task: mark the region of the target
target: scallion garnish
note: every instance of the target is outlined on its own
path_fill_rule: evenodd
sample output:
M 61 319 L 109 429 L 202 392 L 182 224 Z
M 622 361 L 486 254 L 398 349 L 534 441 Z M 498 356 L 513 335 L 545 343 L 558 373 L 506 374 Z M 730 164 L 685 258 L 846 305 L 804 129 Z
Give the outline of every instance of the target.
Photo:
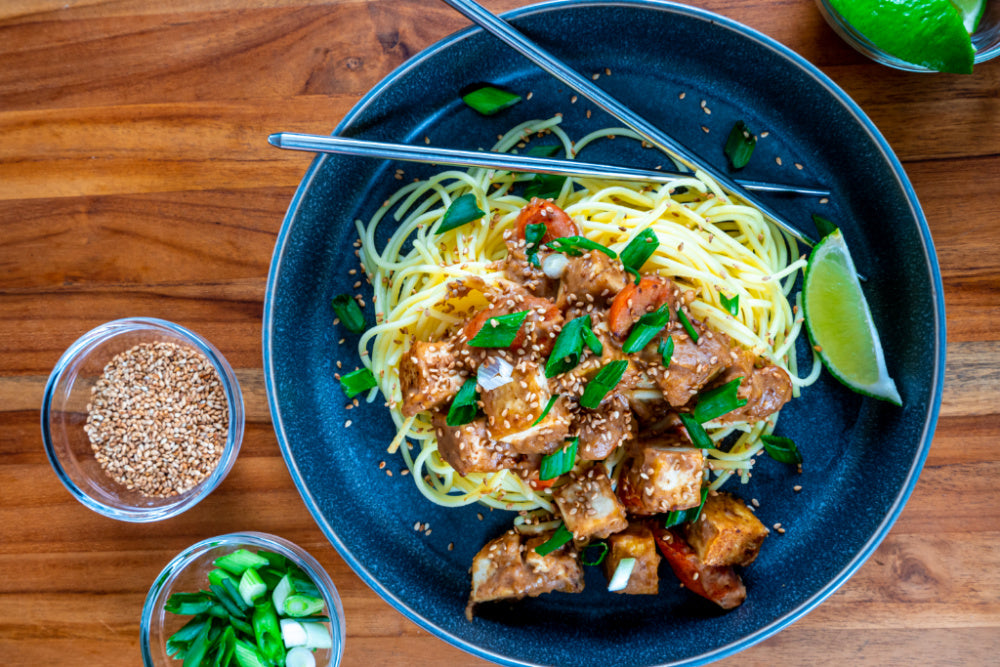
M 340 381 L 341 387 L 347 397 L 352 398 L 361 393 L 377 386 L 377 381 L 370 369 L 363 367 L 341 376 Z
M 694 418 L 700 423 L 705 423 L 746 405 L 748 400 L 738 398 L 738 390 L 743 378 L 739 377 L 731 381 L 702 393 L 698 399 L 693 412 Z
M 668 304 L 663 304 L 656 310 L 642 315 L 635 323 L 622 347 L 622 351 L 628 354 L 642 350 L 666 325 L 671 317 Z
M 546 144 L 544 145 L 536 145 L 530 146 L 526 152 L 527 155 L 539 157 L 554 157 L 563 147 L 559 144 Z
M 564 445 L 555 451 L 543 457 L 540 466 L 539 479 L 543 481 L 553 479 L 571 470 L 575 462 L 579 437 L 566 438 Z
M 441 222 L 438 226 L 435 233 L 440 234 L 446 232 L 483 217 L 486 213 L 479 208 L 476 196 L 472 193 L 466 193 L 452 201 L 442 218 Z
M 488 116 L 492 115 L 521 101 L 521 96 L 511 92 L 492 85 L 482 85 L 462 94 L 463 102 L 479 113 Z
M 837 230 L 838 228 L 833 222 L 823 217 L 816 214 L 812 214 L 812 218 L 821 239 L 831 233 Z
M 612 592 L 619 591 L 626 588 L 636 563 L 635 557 L 627 557 L 620 560 L 609 582 L 607 591 Z
M 781 436 L 767 435 L 761 435 L 761 441 L 763 442 L 765 450 L 770 457 L 782 463 L 797 465 L 802 463 L 802 457 L 795 443 L 789 438 Z
M 605 365 L 588 383 L 579 401 L 582 406 L 591 409 L 596 409 L 604 398 L 618 383 L 630 363 L 626 360 L 614 360 Z
M 285 655 L 285 649 L 281 634 L 278 616 L 273 604 L 270 600 L 266 600 L 254 606 L 252 622 L 258 649 L 263 657 L 275 665 L 283 663 Z
M 609 550 L 607 542 L 596 542 L 588 545 L 581 550 L 580 557 L 581 564 L 585 566 L 595 566 L 601 564 L 606 556 Z M 590 557 L 589 553 L 597 548 L 601 551 L 595 557 Z
M 268 564 L 267 560 L 261 556 L 246 549 L 238 549 L 214 560 L 213 564 L 217 567 L 221 568 L 235 575 L 241 575 L 247 568 L 257 568 Z
M 581 332 L 584 342 L 595 355 L 601 355 L 603 352 L 603 345 L 589 325 L 589 319 L 587 324 L 581 328 Z
M 510 347 L 516 338 L 520 328 L 530 311 L 526 310 L 488 318 L 480 329 L 467 344 L 474 347 L 497 348 Z
M 463 384 L 454 398 L 446 416 L 446 422 L 449 426 L 457 427 L 474 421 L 478 413 L 477 379 L 469 378 Z
M 731 298 L 729 298 L 724 294 L 720 292 L 719 295 L 721 304 L 728 313 L 734 317 L 738 316 L 739 312 L 739 294 L 737 294 Z
M 557 197 L 561 192 L 567 177 L 554 174 L 536 173 L 528 183 L 525 189 L 524 197 L 529 200 L 535 197 L 542 199 L 548 199 Z
M 589 314 L 575 318 L 564 324 L 562 329 L 554 342 L 553 347 L 545 367 L 546 378 L 551 378 L 566 372 L 574 368 L 579 364 L 585 342 L 597 355 L 601 352 L 594 348 L 600 346 L 603 349 L 591 330 L 591 320 Z M 584 332 L 590 330 L 590 337 Z M 595 340 L 598 346 L 593 345 Z
M 744 121 L 740 120 L 734 124 L 727 139 L 724 150 L 726 156 L 734 169 L 739 169 L 745 166 L 748 162 L 752 154 L 755 147 L 757 138 L 748 129 Z
M 665 339 L 661 339 L 657 349 L 662 358 L 663 367 L 667 369 L 670 365 L 674 348 L 674 342 L 671 336 L 668 335 Z
M 636 277 L 636 283 L 639 283 L 639 272 L 644 264 L 654 253 L 658 247 L 659 241 L 654 231 L 648 228 L 632 239 L 620 253 L 620 257 L 625 269 Z
M 701 490 L 701 497 L 700 504 L 696 507 L 689 508 L 684 510 L 671 511 L 667 515 L 664 522 L 664 528 L 669 528 L 684 523 L 692 523 L 698 520 L 705 503 L 709 491 L 708 486 L 703 486 Z
M 682 309 L 678 308 L 677 311 L 677 315 L 679 320 L 692 341 L 692 342 L 697 343 L 699 336 L 686 314 Z
M 687 413 L 679 413 L 680 418 L 685 427 L 694 446 L 701 449 L 705 449 L 714 448 L 715 445 L 699 422 L 691 415 Z
M 525 226 L 525 239 L 526 243 L 525 250 L 529 263 L 536 267 L 540 267 L 541 264 L 538 258 L 537 254 L 541 247 L 543 239 L 547 231 L 547 226 L 543 223 L 529 224 Z
M 598 250 L 614 260 L 618 257 L 617 253 L 603 245 L 585 237 L 581 236 L 570 236 L 566 237 L 557 238 L 547 243 L 546 246 L 554 250 L 574 257 L 583 255 L 583 250 Z
M 538 417 L 529 427 L 533 427 L 539 424 L 548 414 L 560 396 L 560 394 L 553 394 L 549 399 L 540 415 Z
M 366 324 L 363 312 L 355 299 L 349 295 L 345 294 L 340 294 L 333 298 L 331 304 L 334 311 L 337 317 L 346 328 L 353 333 L 360 333 L 365 330 Z
M 566 528 L 565 524 L 560 524 L 559 527 L 547 541 L 535 547 L 534 551 L 541 556 L 545 556 L 561 547 L 565 544 L 573 539 L 573 534 Z

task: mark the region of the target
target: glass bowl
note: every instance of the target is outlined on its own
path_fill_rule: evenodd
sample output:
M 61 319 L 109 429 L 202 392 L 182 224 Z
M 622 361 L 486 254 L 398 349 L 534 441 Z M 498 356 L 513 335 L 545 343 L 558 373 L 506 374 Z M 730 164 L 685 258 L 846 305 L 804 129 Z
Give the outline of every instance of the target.
M 218 350 L 202 337 L 174 323 L 152 318 L 129 318 L 108 322 L 90 331 L 73 343 L 58 361 L 46 385 L 41 412 L 41 429 L 46 453 L 59 479 L 80 502 L 94 511 L 114 519 L 133 522 L 151 522 L 173 517 L 192 507 L 214 490 L 229 472 L 239 452 L 244 431 L 244 408 L 241 390 L 233 370 Z M 175 493 L 166 485 L 157 491 L 150 489 L 139 490 L 152 476 L 141 477 L 138 486 L 131 482 L 137 477 L 120 463 L 125 457 L 118 457 L 108 465 L 123 466 L 119 481 L 104 469 L 87 433 L 92 391 L 112 358 L 136 347 L 165 342 L 197 352 L 209 361 L 219 379 L 228 411 L 228 426 L 223 433 L 211 432 L 211 443 L 202 438 L 199 445 L 213 449 L 205 464 L 205 477 L 188 488 L 192 481 L 176 485 L 182 489 Z M 187 459 L 162 452 L 173 445 L 159 447 L 144 446 L 135 456 L 159 456 L 149 469 L 161 471 L 172 457 L 176 462 L 174 469 L 187 465 Z M 139 427 L 148 434 L 154 422 L 146 420 L 145 425 L 133 414 L 127 421 L 131 428 Z M 190 394 L 177 393 L 169 399 L 181 396 L 174 416 L 190 410 L 182 407 Z M 224 438 L 221 453 L 213 469 L 207 470 Z M 211 426 L 190 427 L 201 436 Z M 214 389 L 202 389 L 202 393 L 214 393 Z M 194 420 L 206 418 L 194 412 Z M 221 405 L 211 408 L 221 414 Z M 211 382 L 211 372 L 203 375 Z
M 251 551 L 265 550 L 283 556 L 303 570 L 310 577 L 325 601 L 324 615 L 328 617 L 332 649 L 318 649 L 314 654 L 317 667 L 333 667 L 341 662 L 346 629 L 341 599 L 334 584 L 322 566 L 308 553 L 298 546 L 278 536 L 255 532 L 228 534 L 203 540 L 184 550 L 167 565 L 154 582 L 146 598 L 141 617 L 141 649 L 145 667 L 178 667 L 182 662 L 171 658 L 166 653 L 166 641 L 192 617 L 165 612 L 164 606 L 173 593 L 188 593 L 209 589 L 208 573 L 215 568 L 213 560 L 241 548 Z
M 932 72 L 937 71 L 902 60 L 882 50 L 854 28 L 827 0 L 814 0 L 826 21 L 836 33 L 857 51 L 877 62 L 899 70 L 918 72 Z M 986 5 L 977 30 L 972 36 L 972 42 L 975 49 L 974 64 L 985 62 L 1000 55 L 1000 0 L 986 0 Z

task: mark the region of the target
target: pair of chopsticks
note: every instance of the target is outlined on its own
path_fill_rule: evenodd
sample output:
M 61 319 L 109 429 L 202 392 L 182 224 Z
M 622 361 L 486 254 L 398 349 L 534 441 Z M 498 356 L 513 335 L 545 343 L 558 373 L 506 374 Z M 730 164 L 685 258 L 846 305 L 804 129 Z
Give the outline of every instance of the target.
M 472 0 L 443 0 L 478 25 L 578 93 L 584 96 L 643 138 L 692 171 L 701 171 L 721 185 L 724 189 L 756 207 L 766 218 L 797 240 L 807 245 L 815 245 L 814 241 L 785 220 L 769 206 L 758 200 L 748 191 L 788 193 L 811 196 L 824 196 L 830 193 L 820 189 L 733 179 L 727 174 L 713 167 L 551 54 L 532 42 L 510 25 Z M 267 138 L 272 145 L 287 149 L 433 163 L 454 166 L 495 168 L 506 170 L 663 183 L 690 175 L 673 172 L 641 170 L 565 160 L 498 153 L 422 147 L 328 136 L 287 133 L 276 133 Z

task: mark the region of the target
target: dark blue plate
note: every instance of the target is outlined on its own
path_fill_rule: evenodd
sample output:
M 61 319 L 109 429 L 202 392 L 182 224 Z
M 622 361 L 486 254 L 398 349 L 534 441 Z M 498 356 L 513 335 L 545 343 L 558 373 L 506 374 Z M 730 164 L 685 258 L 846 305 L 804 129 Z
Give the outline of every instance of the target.
M 783 411 L 778 432 L 796 439 L 805 459 L 802 475 L 765 457 L 759 462 L 749 486 L 733 490 L 760 501 L 759 514 L 767 526 L 780 522 L 788 532 L 771 534 L 758 561 L 743 572 L 749 599 L 729 614 L 675 586 L 665 565 L 660 596 L 608 595 L 602 574 L 592 567 L 583 595 L 552 594 L 528 601 L 482 605 L 472 623 L 463 617 L 473 553 L 511 524 L 512 515 L 478 506 L 446 510 L 425 500 L 402 471 L 402 458 L 385 452 L 395 430 L 381 401 L 350 410 L 334 376 L 338 360 L 349 370 L 359 365 L 354 336 L 338 346 L 342 334 L 332 326 L 331 296 L 353 290 L 355 219 L 366 219 L 399 184 L 392 174 L 401 166 L 407 178 L 431 174 L 432 168 L 345 157 L 320 157 L 312 164 L 292 202 L 278 238 L 269 277 L 264 316 L 264 359 L 272 416 L 285 460 L 308 508 L 339 553 L 372 588 L 407 617 L 443 639 L 478 656 L 506 664 L 641 665 L 703 663 L 732 654 L 788 625 L 837 589 L 878 546 L 909 496 L 928 450 L 940 402 L 945 338 L 941 280 L 926 223 L 903 169 L 873 124 L 837 86 L 803 59 L 769 38 L 724 18 L 694 8 L 659 2 L 556 2 L 512 12 L 506 16 L 528 36 L 585 74 L 600 73 L 599 85 L 721 168 L 725 165 L 722 147 L 732 123 L 741 118 L 762 137 L 743 178 L 825 185 L 834 192 L 829 203 L 772 196 L 772 204 L 812 234 L 810 213 L 817 212 L 841 225 L 860 271 L 905 408 L 852 394 L 826 375 Z M 416 55 L 367 95 L 334 131 L 345 136 L 463 148 L 488 147 L 496 136 L 522 120 L 564 113 L 564 127 L 574 136 L 616 124 L 582 99 L 571 104 L 572 92 L 478 29 L 470 28 Z M 482 118 L 461 104 L 457 91 L 478 80 L 497 83 L 532 97 L 494 117 Z M 649 168 L 664 160 L 622 139 L 594 145 L 581 158 Z M 432 533 L 413 530 L 416 523 L 428 525 Z

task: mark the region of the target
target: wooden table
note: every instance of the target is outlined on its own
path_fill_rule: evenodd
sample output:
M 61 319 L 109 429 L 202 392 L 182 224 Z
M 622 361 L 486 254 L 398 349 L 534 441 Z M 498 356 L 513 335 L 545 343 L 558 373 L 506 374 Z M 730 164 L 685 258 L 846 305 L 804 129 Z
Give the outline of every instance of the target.
M 373 593 L 341 560 L 303 506 L 280 454 L 268 413 L 262 375 L 261 324 L 266 272 L 284 211 L 311 157 L 271 149 L 264 138 L 274 130 L 328 133 L 368 89 L 412 54 L 468 24 L 460 15 L 435 0 L 6 0 L 0 4 L 0 455 L 0 662 L 11 664 L 138 665 L 139 617 L 145 594 L 155 576 L 174 554 L 199 539 L 239 529 L 275 532 L 304 546 L 326 566 L 343 596 L 347 622 L 346 665 L 485 664 L 414 626 Z M 1000 137 L 1000 60 L 978 68 L 973 76 L 907 74 L 879 66 L 854 53 L 831 32 L 810 0 L 699 0 L 694 3 L 740 21 L 792 47 L 834 79 L 875 121 L 904 164 L 929 219 L 943 273 L 948 313 L 948 371 L 940 422 L 923 474 L 901 518 L 877 552 L 839 592 L 791 627 L 723 664 L 996 664 L 1000 643 L 1000 523 L 1000 409 L 996 404 L 1000 342 Z M 248 425 L 240 459 L 220 488 L 199 506 L 177 518 L 153 525 L 122 524 L 90 512 L 70 496 L 50 469 L 41 445 L 38 418 L 44 382 L 62 351 L 81 334 L 107 319 L 136 315 L 158 316 L 189 326 L 213 341 L 235 366 L 245 393 Z M 487 1 L 494 12 L 528 4 L 520 0 Z

